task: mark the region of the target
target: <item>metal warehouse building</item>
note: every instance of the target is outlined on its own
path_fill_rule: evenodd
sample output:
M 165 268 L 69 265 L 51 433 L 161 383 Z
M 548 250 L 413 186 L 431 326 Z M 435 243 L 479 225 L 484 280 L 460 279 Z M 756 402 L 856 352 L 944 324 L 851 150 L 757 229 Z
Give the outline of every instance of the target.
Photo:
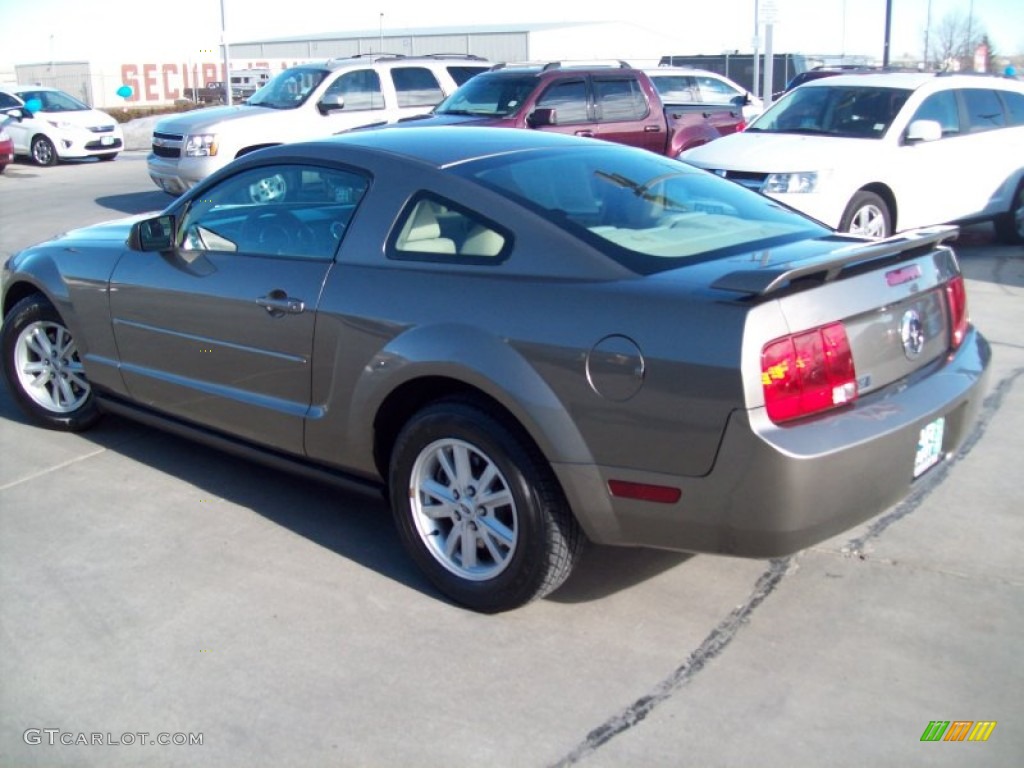
M 448 53 L 477 55 L 495 62 L 537 60 L 593 59 L 625 59 L 636 65 L 654 64 L 673 47 L 692 48 L 678 36 L 668 35 L 626 22 L 591 22 L 520 25 L 448 27 L 431 29 L 386 30 L 313 35 L 231 44 L 232 59 L 323 59 L 384 52 L 409 56 Z
M 494 62 L 611 59 L 622 59 L 636 66 L 656 65 L 662 56 L 683 50 L 699 50 L 699 40 L 688 40 L 679 35 L 668 35 L 627 22 L 592 22 L 578 23 L 400 29 L 312 34 L 307 36 L 230 43 L 230 70 L 266 68 L 276 71 L 302 62 L 385 52 L 410 56 L 439 53 L 476 55 Z M 169 104 L 188 97 L 190 90 L 212 81 L 226 80 L 223 63 L 215 50 L 202 57 L 179 57 L 172 51 L 163 53 L 154 45 L 154 55 L 144 60 L 97 60 L 82 62 L 49 62 L 14 66 L 17 82 L 58 87 L 95 107 L 106 109 Z M 116 94 L 123 85 L 132 87 L 132 96 L 126 99 Z

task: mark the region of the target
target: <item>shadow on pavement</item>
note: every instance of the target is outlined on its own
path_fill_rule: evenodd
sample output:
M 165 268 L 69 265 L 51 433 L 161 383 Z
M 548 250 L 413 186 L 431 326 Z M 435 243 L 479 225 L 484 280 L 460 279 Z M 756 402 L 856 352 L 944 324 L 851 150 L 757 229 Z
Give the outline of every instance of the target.
M 546 598 L 552 602 L 569 604 L 596 601 L 646 581 L 691 559 L 694 555 L 686 553 L 649 549 L 590 545 L 586 548 L 574 572 L 562 587 Z
M 93 429 L 79 435 L 83 439 L 198 488 L 205 493 L 247 509 L 343 557 L 433 599 L 448 603 L 432 586 L 404 552 L 385 500 L 352 492 L 328 484 L 293 475 L 107 413 Z M 546 599 L 565 604 L 589 602 L 628 589 L 690 559 L 692 555 L 666 551 L 589 545 L 569 581 Z M 29 424 L 5 387 L 0 386 L 0 420 Z M 106 478 L 96 475 L 95 483 L 106 483 Z
M 175 199 L 161 191 L 155 189 L 151 192 L 135 193 L 98 197 L 95 202 L 102 207 L 127 214 L 136 214 L 154 211 L 162 211 Z

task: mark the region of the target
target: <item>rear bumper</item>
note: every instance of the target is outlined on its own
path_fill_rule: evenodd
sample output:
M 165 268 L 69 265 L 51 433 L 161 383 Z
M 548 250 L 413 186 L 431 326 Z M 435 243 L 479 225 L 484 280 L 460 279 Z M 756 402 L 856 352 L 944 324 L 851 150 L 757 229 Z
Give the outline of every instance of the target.
M 642 546 L 753 557 L 772 557 L 790 554 L 864 522 L 901 500 L 936 467 L 914 480 L 914 465 L 921 429 L 940 417 L 946 417 L 940 466 L 958 449 L 975 421 L 986 392 L 991 352 L 986 340 L 973 329 L 962 346 L 936 370 L 918 380 L 901 383 L 864 397 L 853 407 L 822 418 L 785 427 L 772 424 L 762 409 L 733 412 L 711 473 L 699 478 L 670 476 L 606 467 L 561 464 L 554 467 L 579 521 L 591 539 L 602 544 Z M 607 490 L 609 479 L 676 487 L 683 493 L 676 504 L 664 504 L 611 497 Z

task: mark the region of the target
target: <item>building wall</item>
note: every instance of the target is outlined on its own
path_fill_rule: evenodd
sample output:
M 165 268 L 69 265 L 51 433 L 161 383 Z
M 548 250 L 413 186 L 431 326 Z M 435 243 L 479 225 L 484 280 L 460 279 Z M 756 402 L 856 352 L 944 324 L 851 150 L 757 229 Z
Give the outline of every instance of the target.
M 91 64 L 87 62 L 50 62 L 15 66 L 15 77 L 17 85 L 37 85 L 58 88 L 91 106 L 95 106 L 94 95 L 97 84 L 93 82 Z
M 361 34 L 347 36 L 240 43 L 232 45 L 230 49 L 232 57 L 249 58 L 269 58 L 295 57 L 311 60 L 386 52 L 410 56 L 449 53 L 478 55 L 494 62 L 524 58 L 527 52 L 529 31 L 492 32 L 406 33 L 393 31 L 382 35 Z
M 625 22 L 576 24 L 545 24 L 520 27 L 484 27 L 431 30 L 392 30 L 381 35 L 369 33 L 247 42 L 230 45 L 230 70 L 268 68 L 276 72 L 298 63 L 382 52 L 398 53 L 410 56 L 432 54 L 472 54 L 496 63 L 532 60 L 624 59 L 635 66 L 654 65 L 663 54 L 679 48 L 678 39 Z M 216 50 L 197 60 L 158 55 L 138 60 L 45 63 L 15 66 L 18 81 L 61 88 L 97 108 L 109 110 L 128 107 L 168 105 L 188 97 L 191 89 L 204 87 L 207 82 L 227 79 Z M 119 88 L 130 85 L 133 94 L 126 99 L 116 95 Z

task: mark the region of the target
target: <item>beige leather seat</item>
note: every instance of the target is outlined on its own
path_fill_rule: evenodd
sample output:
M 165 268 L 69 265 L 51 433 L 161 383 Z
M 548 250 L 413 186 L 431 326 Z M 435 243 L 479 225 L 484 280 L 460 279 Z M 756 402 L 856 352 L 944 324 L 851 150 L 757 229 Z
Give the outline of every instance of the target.
M 441 206 L 431 200 L 421 200 L 403 228 L 396 245 L 398 250 L 450 254 L 456 254 L 455 242 L 449 238 L 441 237 L 441 228 L 438 217 L 442 212 Z
M 489 257 L 497 256 L 501 251 L 505 242 L 504 238 L 493 230 L 481 225 L 475 225 L 462 244 L 459 254 L 472 256 Z

